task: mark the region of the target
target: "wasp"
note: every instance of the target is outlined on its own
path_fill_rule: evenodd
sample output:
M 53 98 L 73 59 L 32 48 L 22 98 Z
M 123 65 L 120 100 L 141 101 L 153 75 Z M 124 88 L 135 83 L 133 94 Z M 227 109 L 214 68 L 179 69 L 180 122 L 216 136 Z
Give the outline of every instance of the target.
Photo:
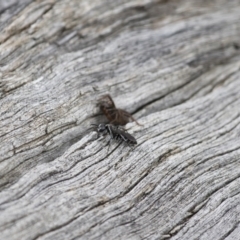
M 104 95 L 98 100 L 98 104 L 100 108 L 100 109 L 104 114 L 110 122 L 110 124 L 119 125 L 123 125 L 127 124 L 130 120 L 135 121 L 138 125 L 142 126 L 143 125 L 139 124 L 133 116 L 125 110 L 116 108 L 115 104 L 113 100 L 109 94 L 105 95 Z
M 110 136 L 110 140 L 109 140 L 107 145 L 110 146 L 110 142 L 114 139 L 116 140 L 120 140 L 122 142 L 126 142 L 128 145 L 129 146 L 137 144 L 137 142 L 135 138 L 124 129 L 122 127 L 109 124 L 100 123 L 99 125 L 95 124 L 90 124 L 96 127 L 96 131 L 98 132 L 98 137 L 100 133 L 100 135 L 104 135 L 109 134 Z M 108 148 L 109 150 L 109 147 Z

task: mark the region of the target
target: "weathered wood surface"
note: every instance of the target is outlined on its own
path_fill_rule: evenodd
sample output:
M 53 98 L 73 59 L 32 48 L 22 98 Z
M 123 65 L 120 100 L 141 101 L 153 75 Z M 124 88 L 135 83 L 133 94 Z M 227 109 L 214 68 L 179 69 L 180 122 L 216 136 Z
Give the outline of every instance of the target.
M 0 67 L 1 71 L 0 94 L 1 117 L 0 136 L 1 143 L 0 154 L 0 239 L 169 239 L 173 240 L 198 239 L 240 239 L 240 75 L 240 0 L 198 1 L 183 0 L 177 1 L 138 0 L 130 1 L 44 0 L 40 1 L 24 0 L 1 0 L 0 5 Z M 143 127 L 130 123 L 126 126 L 139 142 L 133 152 L 126 146 L 113 143 L 108 154 L 105 139 L 95 140 L 96 134 L 87 130 L 91 123 L 105 122 L 96 105 L 97 97 L 110 92 L 118 107 L 133 113 Z

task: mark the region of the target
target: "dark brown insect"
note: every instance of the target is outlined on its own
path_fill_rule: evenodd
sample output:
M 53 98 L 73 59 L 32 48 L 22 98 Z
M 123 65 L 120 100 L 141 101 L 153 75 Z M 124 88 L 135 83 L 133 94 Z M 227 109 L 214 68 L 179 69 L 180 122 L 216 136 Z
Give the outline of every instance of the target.
M 116 108 L 116 107 L 113 100 L 109 94 L 105 95 L 104 95 L 98 100 L 98 104 L 101 110 L 110 122 L 110 124 L 119 125 L 123 125 L 127 124 L 131 120 L 136 122 L 137 124 L 142 126 L 143 125 L 139 124 L 133 116 L 125 110 Z

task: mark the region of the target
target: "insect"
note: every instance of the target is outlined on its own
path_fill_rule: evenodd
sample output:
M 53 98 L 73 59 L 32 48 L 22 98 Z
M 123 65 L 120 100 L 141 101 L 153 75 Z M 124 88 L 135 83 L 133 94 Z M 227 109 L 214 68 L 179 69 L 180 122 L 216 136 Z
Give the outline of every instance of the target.
M 98 133 L 98 134 L 103 135 L 109 134 L 110 136 L 110 140 L 109 140 L 107 145 L 110 146 L 110 142 L 114 139 L 117 140 L 121 140 L 121 142 L 126 142 L 128 145 L 129 146 L 137 144 L 137 142 L 135 138 L 124 129 L 118 126 L 115 126 L 111 124 L 106 124 L 102 123 L 98 125 L 94 124 L 90 124 L 94 126 L 95 126 Z M 109 147 L 108 148 L 109 150 Z
M 133 116 L 125 110 L 116 108 L 115 104 L 113 100 L 109 94 L 105 95 L 104 95 L 98 100 L 98 104 L 101 110 L 110 122 L 110 124 L 119 125 L 123 125 L 127 124 L 130 120 L 135 121 L 137 124 L 142 126 L 143 125 L 139 124 Z

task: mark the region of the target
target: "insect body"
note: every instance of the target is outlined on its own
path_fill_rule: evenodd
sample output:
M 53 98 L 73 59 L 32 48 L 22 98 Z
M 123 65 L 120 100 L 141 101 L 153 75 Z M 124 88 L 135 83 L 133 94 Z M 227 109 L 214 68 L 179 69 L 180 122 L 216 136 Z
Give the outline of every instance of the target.
M 111 124 L 104 124 L 102 123 L 98 125 L 92 124 L 92 125 L 97 127 L 97 129 L 96 129 L 99 134 L 104 135 L 108 134 L 110 135 L 110 139 L 108 143 L 108 145 L 110 144 L 111 140 L 116 139 L 114 140 L 119 140 L 123 142 L 125 142 L 130 146 L 136 144 L 137 144 L 137 142 L 135 138 L 130 134 L 127 132 L 122 128 L 118 126 L 115 126 Z
M 98 100 L 98 104 L 101 110 L 108 119 L 109 120 L 111 124 L 118 125 L 124 125 L 129 122 L 129 119 L 136 122 L 139 126 L 140 124 L 135 120 L 131 114 L 126 111 L 125 110 L 116 108 L 116 107 L 113 100 L 109 94 L 105 95 L 104 95 Z

